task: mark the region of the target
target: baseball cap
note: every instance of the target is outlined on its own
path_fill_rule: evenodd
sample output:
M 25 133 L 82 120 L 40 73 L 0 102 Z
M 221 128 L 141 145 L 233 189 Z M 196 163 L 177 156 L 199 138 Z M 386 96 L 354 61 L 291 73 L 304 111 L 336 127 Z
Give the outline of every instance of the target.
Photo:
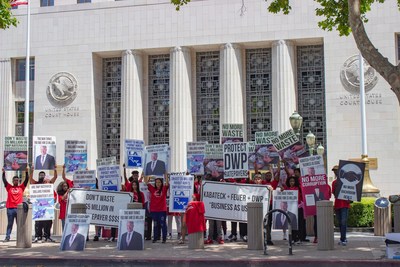
M 337 170 L 338 169 L 338 165 L 334 165 L 336 166 L 333 166 L 332 171 Z

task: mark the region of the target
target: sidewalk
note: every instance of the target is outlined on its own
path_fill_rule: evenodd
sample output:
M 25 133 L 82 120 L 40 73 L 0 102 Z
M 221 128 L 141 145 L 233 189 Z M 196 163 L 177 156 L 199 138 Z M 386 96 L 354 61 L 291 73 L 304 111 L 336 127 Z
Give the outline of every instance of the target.
M 317 250 L 317 244 L 307 243 L 293 246 L 293 255 L 288 255 L 288 242 L 282 240 L 282 231 L 273 231 L 273 238 L 274 246 L 268 246 L 268 255 L 264 255 L 262 250 L 256 251 L 247 249 L 247 243 L 241 242 L 227 242 L 223 245 L 206 245 L 204 250 L 189 250 L 186 245 L 179 245 L 176 239 L 168 240 L 166 245 L 159 242 L 154 244 L 150 241 L 145 241 L 145 251 L 120 251 L 116 250 L 117 243 L 104 240 L 96 242 L 89 240 L 84 252 L 59 251 L 61 236 L 55 236 L 56 243 L 40 243 L 32 244 L 32 248 L 23 249 L 17 248 L 15 238 L 7 243 L 0 242 L 0 265 L 5 266 L 88 266 L 188 266 L 212 266 L 221 265 L 226 262 L 231 266 L 265 266 L 271 264 L 275 266 L 348 266 L 354 267 L 359 266 L 399 266 L 400 260 L 389 260 L 385 258 L 385 237 L 377 237 L 370 233 L 352 232 L 347 234 L 349 242 L 347 246 L 339 246 L 337 233 L 335 233 L 335 250 L 323 251 Z

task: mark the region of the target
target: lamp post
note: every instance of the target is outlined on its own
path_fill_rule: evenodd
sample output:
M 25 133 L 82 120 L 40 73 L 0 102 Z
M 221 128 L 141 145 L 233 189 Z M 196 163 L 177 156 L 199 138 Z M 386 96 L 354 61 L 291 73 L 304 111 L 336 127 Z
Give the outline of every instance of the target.
M 317 148 L 317 154 L 323 156 L 325 151 L 325 148 L 321 145 L 323 144 L 319 144 L 319 146 Z
M 315 141 L 316 138 L 314 134 L 310 131 L 309 132 L 306 137 L 306 142 L 309 148 L 309 152 L 310 156 L 312 156 L 314 151 Z
M 289 118 L 290 124 L 295 133 L 299 140 L 300 133 L 300 129 L 302 125 L 303 119 L 297 112 L 298 111 L 294 111 L 290 117 Z

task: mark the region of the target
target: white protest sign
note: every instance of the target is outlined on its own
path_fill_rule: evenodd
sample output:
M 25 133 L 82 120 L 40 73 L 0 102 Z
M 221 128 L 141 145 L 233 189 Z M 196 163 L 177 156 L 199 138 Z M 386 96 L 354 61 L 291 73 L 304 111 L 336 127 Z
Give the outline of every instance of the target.
M 145 209 L 135 209 L 133 210 L 120 210 L 118 234 L 118 239 L 117 248 L 120 250 L 144 250 L 144 239 L 145 217 Z
M 99 166 L 97 170 L 98 170 L 99 189 L 102 190 L 116 191 L 120 191 L 121 189 L 120 169 L 118 165 L 107 165 L 105 166 Z
M 278 137 L 272 138 L 272 140 L 270 140 L 277 150 L 277 151 L 281 151 L 285 149 L 298 142 L 299 141 L 296 135 L 292 129 L 289 130 L 279 135 Z
M 203 175 L 204 173 L 204 164 L 203 164 L 205 156 L 205 146 L 208 142 L 187 142 L 187 170 L 190 174 L 199 175 Z
M 96 171 L 94 170 L 80 170 L 75 172 L 73 176 L 74 187 L 77 188 L 96 189 Z
M 118 164 L 116 162 L 116 158 L 114 155 L 113 157 L 109 157 L 105 158 L 96 159 L 96 165 L 97 167 L 102 166 L 110 165 L 114 165 Z
M 54 202 L 53 184 L 30 184 L 30 200 L 32 204 L 32 219 L 35 221 L 50 220 L 54 219 L 54 206 L 55 200 Z
M 185 212 L 187 206 L 192 197 L 194 190 L 194 177 L 191 175 L 175 175 L 170 177 L 169 183 L 170 185 L 169 210 L 171 212 Z
M 224 179 L 231 178 L 244 178 L 248 177 L 248 159 L 249 147 L 248 143 L 223 143 L 224 167 Z
M 280 209 L 286 212 L 291 221 L 291 225 L 293 230 L 298 230 L 298 190 L 286 190 L 282 191 L 278 190 L 273 190 L 273 209 Z M 288 229 L 288 222 L 283 214 L 274 211 L 273 216 L 273 225 L 274 229 Z
M 68 196 L 68 215 L 71 210 L 71 205 L 77 203 L 86 203 L 86 210 L 87 214 L 91 214 L 91 224 L 97 225 L 114 227 L 118 227 L 119 217 L 119 210 L 126 209 L 128 203 L 132 202 L 133 198 L 132 193 L 128 192 L 102 191 L 96 190 L 72 189 Z
M 306 175 L 310 176 L 319 175 L 325 174 L 324 162 L 322 156 L 320 155 L 314 155 L 316 156 L 311 156 L 300 158 L 299 157 L 299 161 L 301 176 L 306 176 Z
M 91 218 L 91 214 L 67 214 L 66 219 L 66 223 L 65 227 L 60 245 L 60 250 L 65 251 L 83 251 L 86 245 L 86 239 L 89 231 L 89 227 Z
M 205 215 L 207 219 L 247 222 L 247 202 L 259 202 L 263 203 L 263 215 L 265 215 L 268 211 L 269 206 L 270 192 L 267 186 L 263 185 L 242 184 L 218 182 L 207 181 L 203 181 L 202 201 L 204 202 L 206 212 Z
M 221 131 L 221 144 L 232 142 L 243 142 L 244 140 L 244 135 L 243 124 L 222 124 Z
M 142 168 L 143 166 L 143 159 L 144 145 L 144 141 L 142 140 L 131 140 L 127 139 L 126 141 L 125 139 L 125 150 L 126 154 L 125 161 L 126 167 L 131 168 Z
M 64 160 L 67 174 L 68 173 L 72 173 L 76 171 L 77 170 L 85 170 L 87 167 L 87 142 L 85 141 L 73 140 L 65 140 L 65 156 Z

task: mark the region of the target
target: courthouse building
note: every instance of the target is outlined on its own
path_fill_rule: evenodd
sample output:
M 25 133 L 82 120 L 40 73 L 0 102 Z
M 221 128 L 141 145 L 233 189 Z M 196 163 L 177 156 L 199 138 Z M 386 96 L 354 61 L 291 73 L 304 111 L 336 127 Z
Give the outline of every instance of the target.
M 304 118 L 300 136 L 303 141 L 309 130 L 316 135 L 316 145 L 322 144 L 325 148 L 328 171 L 340 160 L 359 158 L 361 154 L 361 126 L 358 87 L 358 62 L 355 57 L 358 53 L 353 37 L 339 37 L 338 32 L 326 32 L 316 27 L 320 18 L 315 16 L 316 3 L 312 0 L 292 1 L 292 12 L 288 15 L 268 13 L 266 1 L 261 0 L 195 0 L 177 12 L 169 0 L 31 0 L 30 123 L 30 136 L 55 136 L 57 141 L 57 164 L 63 165 L 64 140 L 87 140 L 89 169 L 94 169 L 97 158 L 115 155 L 123 160 L 123 140 L 128 139 L 143 139 L 147 145 L 158 144 L 169 144 L 171 148 L 171 172 L 186 171 L 186 142 L 197 141 L 220 142 L 220 126 L 225 123 L 244 123 L 246 141 L 254 140 L 254 132 L 274 130 L 280 132 L 290 129 L 289 116 L 296 110 Z M 388 83 L 365 63 L 367 136 L 369 157 L 376 158 L 378 163 L 370 172 L 374 184 L 384 196 L 400 193 L 397 178 L 400 153 L 399 104 Z M 20 6 L 12 12 L 20 22 L 17 27 L 0 31 L 0 141 L 6 136 L 24 135 L 25 70 L 27 11 L 26 6 Z M 395 1 L 387 1 L 382 5 L 376 5 L 368 15 L 367 31 L 372 43 L 393 63 L 397 63 L 399 58 L 400 15 Z M 1 158 L 4 147 L 3 140 L 0 145 Z

